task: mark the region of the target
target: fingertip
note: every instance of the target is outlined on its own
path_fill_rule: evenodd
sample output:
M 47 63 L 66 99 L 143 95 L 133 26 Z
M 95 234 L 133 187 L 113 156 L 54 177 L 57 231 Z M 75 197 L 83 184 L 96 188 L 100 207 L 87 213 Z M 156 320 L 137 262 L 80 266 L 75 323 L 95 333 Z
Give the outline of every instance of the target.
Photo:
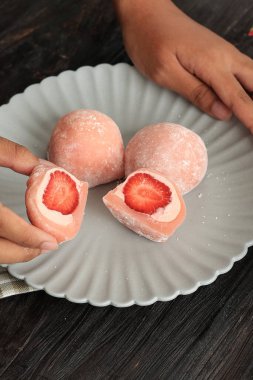
M 47 165 L 49 162 L 49 161 L 45 159 L 39 158 L 39 164 Z
M 48 160 L 43 159 L 39 158 L 39 164 L 42 165 L 49 167 L 53 167 L 51 168 L 55 167 L 55 164 Z
M 43 242 L 40 246 L 40 250 L 43 252 L 41 253 L 46 252 L 48 252 L 49 251 L 58 249 L 58 244 L 57 242 L 47 241 L 49 242 Z
M 231 118 L 232 114 L 231 110 L 224 105 L 221 101 L 217 100 L 215 100 L 211 107 L 211 114 L 216 118 L 220 120 L 227 121 Z
M 33 154 L 29 149 L 19 144 L 5 138 L 0 137 L 0 165 L 11 169 L 17 172 L 25 175 L 29 175 L 33 169 L 39 162 L 38 157 Z

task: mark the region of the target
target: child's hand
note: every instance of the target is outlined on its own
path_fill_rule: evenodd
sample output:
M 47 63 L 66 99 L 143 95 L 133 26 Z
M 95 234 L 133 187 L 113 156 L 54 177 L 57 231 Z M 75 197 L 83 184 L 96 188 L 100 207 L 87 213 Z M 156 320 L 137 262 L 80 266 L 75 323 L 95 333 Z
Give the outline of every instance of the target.
M 208 114 L 222 120 L 229 119 L 232 113 L 253 132 L 253 102 L 248 93 L 253 93 L 253 61 L 229 43 L 220 37 L 191 19 L 182 12 L 170 0 L 114 0 L 122 27 L 123 36 L 127 52 L 135 65 L 142 73 L 160 85 L 178 92 Z
M 8 263 L 12 263 L 30 260 L 37 256 L 43 251 L 56 249 L 58 245 L 55 238 L 28 223 L 9 209 L 0 203 L 0 264 Z M 38 158 L 22 146 L 3 138 L 0 138 L 0 165 L 11 169 L 22 174 L 29 175 L 35 165 L 38 164 Z M 1 184 L 0 186 L 0 201 L 1 199 Z

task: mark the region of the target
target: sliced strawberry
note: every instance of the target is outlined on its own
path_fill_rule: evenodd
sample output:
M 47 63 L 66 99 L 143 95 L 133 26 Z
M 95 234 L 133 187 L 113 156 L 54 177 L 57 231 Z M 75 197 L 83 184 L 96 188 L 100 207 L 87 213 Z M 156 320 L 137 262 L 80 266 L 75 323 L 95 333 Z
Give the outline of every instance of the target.
M 131 176 L 125 185 L 123 189 L 123 193 L 125 197 L 125 202 L 128 206 L 136 211 L 148 214 L 153 214 L 158 208 L 167 206 L 171 201 L 171 196 L 172 194 L 170 188 L 163 183 L 146 173 L 136 173 L 135 175 Z
M 48 209 L 53 210 L 60 212 L 64 215 L 71 214 L 76 208 L 78 204 L 79 200 L 79 194 L 76 185 L 75 181 L 66 173 L 59 170 L 57 170 L 51 173 L 49 182 L 44 192 L 43 197 L 43 202 Z

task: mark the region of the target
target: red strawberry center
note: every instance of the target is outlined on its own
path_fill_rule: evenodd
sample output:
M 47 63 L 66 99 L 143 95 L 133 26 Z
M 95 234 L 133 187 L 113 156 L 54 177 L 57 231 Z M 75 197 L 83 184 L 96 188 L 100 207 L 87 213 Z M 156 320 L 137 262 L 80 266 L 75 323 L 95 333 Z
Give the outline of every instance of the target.
M 43 197 L 43 202 L 48 209 L 57 211 L 65 215 L 71 214 L 75 210 L 78 205 L 79 199 L 79 194 L 76 185 L 75 181 L 66 173 L 59 170 L 57 170 L 50 174 L 50 179 L 48 184 L 44 192 Z
M 123 193 L 125 198 L 125 202 L 128 206 L 136 211 L 148 214 L 152 214 L 156 212 L 158 208 L 165 207 L 173 200 L 171 198 L 172 194 L 170 188 L 162 182 L 156 179 L 152 176 L 146 173 L 137 173 L 130 177 L 126 183 L 123 189 Z

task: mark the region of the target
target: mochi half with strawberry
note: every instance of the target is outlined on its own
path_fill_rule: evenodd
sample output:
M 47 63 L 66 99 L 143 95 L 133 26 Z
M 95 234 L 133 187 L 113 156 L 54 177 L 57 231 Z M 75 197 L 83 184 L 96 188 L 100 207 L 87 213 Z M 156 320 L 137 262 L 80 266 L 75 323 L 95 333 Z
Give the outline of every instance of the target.
M 103 201 L 106 206 L 115 218 L 121 223 L 138 234 L 156 242 L 163 242 L 167 240 L 184 221 L 186 214 L 186 207 L 182 196 L 176 185 L 166 176 L 155 170 L 143 169 L 139 169 L 128 176 L 126 180 L 104 196 Z
M 25 199 L 27 212 L 29 219 L 33 225 L 49 233 L 56 238 L 59 243 L 72 239 L 75 237 L 79 230 L 82 222 L 88 193 L 88 183 L 80 181 L 75 177 L 64 169 L 56 166 L 50 162 L 42 161 L 42 163 L 36 166 L 33 170 L 27 182 L 27 187 Z

